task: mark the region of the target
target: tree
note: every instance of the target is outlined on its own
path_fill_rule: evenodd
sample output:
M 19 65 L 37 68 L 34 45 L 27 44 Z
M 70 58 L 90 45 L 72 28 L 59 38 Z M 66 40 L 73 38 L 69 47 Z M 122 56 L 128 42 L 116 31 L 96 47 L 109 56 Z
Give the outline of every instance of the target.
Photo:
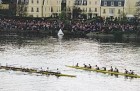
M 140 1 L 136 2 L 136 14 L 139 18 L 140 16 Z
M 18 16 L 22 17 L 26 17 L 27 15 L 26 10 L 27 12 L 27 8 L 24 2 L 18 2 L 17 8 L 16 12 Z
M 11 0 L 1 0 L 2 2 L 2 4 L 10 4 L 11 2 Z
M 78 7 L 75 7 L 74 5 L 73 10 L 73 18 L 78 18 L 81 14 L 82 10 Z
M 62 20 L 66 19 L 66 11 L 61 11 L 61 14 L 59 16 L 60 19 Z
M 121 18 L 125 18 L 126 17 L 126 13 L 125 13 L 121 11 L 119 17 Z

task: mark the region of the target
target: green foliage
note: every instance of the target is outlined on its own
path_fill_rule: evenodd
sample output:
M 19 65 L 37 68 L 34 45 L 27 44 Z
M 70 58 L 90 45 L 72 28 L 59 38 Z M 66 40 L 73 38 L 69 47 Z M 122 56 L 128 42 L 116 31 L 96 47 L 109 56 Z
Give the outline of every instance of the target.
M 139 18 L 140 16 L 140 1 L 136 2 L 136 14 Z
M 60 19 L 62 20 L 66 19 L 66 11 L 62 11 L 60 15 L 59 16 Z
M 74 5 L 73 10 L 73 18 L 78 18 L 79 16 L 79 14 L 80 16 L 82 11 L 79 7 L 75 7 Z

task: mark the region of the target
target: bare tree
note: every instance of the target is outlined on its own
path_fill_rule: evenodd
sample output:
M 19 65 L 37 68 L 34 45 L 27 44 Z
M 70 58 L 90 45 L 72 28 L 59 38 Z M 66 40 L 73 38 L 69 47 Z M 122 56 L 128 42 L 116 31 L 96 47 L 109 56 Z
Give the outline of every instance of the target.
M 136 2 L 136 14 L 139 18 L 140 16 L 140 1 Z
M 78 18 L 79 16 L 80 14 L 81 16 L 82 11 L 79 7 L 75 7 L 74 5 L 73 9 L 73 13 L 72 11 L 73 15 L 73 18 Z
M 22 17 L 25 16 L 23 17 L 27 16 L 26 10 L 27 12 L 26 2 L 21 1 L 19 0 L 17 7 L 17 15 L 21 17 Z

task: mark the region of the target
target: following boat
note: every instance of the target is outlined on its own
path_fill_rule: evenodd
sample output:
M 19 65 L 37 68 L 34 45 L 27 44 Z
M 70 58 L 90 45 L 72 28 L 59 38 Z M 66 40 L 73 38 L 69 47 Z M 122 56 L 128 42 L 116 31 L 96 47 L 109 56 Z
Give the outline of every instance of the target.
M 66 67 L 68 67 L 82 70 L 91 71 L 103 73 L 106 73 L 116 75 L 120 75 L 128 77 L 136 78 L 140 78 L 140 75 L 134 74 L 128 74 L 120 72 L 114 72 L 106 70 L 107 71 L 103 70 L 98 70 L 94 68 L 88 68 L 76 66 L 70 66 L 66 65 Z
M 25 72 L 32 73 L 36 73 L 46 75 L 54 75 L 58 77 L 60 76 L 71 77 L 77 77 L 75 75 L 63 74 L 59 72 L 47 71 L 39 70 L 28 68 L 22 68 L 16 67 L 4 66 L 0 66 L 0 69 L 10 70 L 17 71 Z

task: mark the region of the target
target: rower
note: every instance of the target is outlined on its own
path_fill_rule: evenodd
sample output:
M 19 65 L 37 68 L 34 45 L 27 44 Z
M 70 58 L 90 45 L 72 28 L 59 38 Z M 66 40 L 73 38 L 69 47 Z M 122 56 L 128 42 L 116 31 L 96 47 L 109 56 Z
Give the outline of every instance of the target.
M 40 69 L 37 69 L 37 72 L 40 72 Z
M 90 64 L 89 65 L 88 69 L 89 67 L 91 69 L 92 68 Z
M 106 71 L 106 67 L 102 67 L 104 71 Z
M 96 70 L 100 70 L 98 66 L 96 65 L 95 64 Z
M 130 71 L 130 74 L 133 75 L 134 75 L 134 73 L 131 69 Z
M 41 72 L 43 72 L 43 68 L 41 66 L 40 71 Z
M 83 63 L 84 67 L 85 68 L 88 66 L 84 64 Z
M 79 67 L 78 63 L 77 62 L 76 67 Z
M 60 74 L 60 72 L 58 68 L 57 69 L 57 74 Z
M 49 68 L 48 66 L 46 72 L 49 72 Z
M 125 72 L 123 73 L 128 74 L 128 72 L 125 68 Z
M 112 65 L 109 71 L 113 72 L 113 70 Z
M 116 67 L 114 71 L 115 72 L 119 72 L 119 71 Z

